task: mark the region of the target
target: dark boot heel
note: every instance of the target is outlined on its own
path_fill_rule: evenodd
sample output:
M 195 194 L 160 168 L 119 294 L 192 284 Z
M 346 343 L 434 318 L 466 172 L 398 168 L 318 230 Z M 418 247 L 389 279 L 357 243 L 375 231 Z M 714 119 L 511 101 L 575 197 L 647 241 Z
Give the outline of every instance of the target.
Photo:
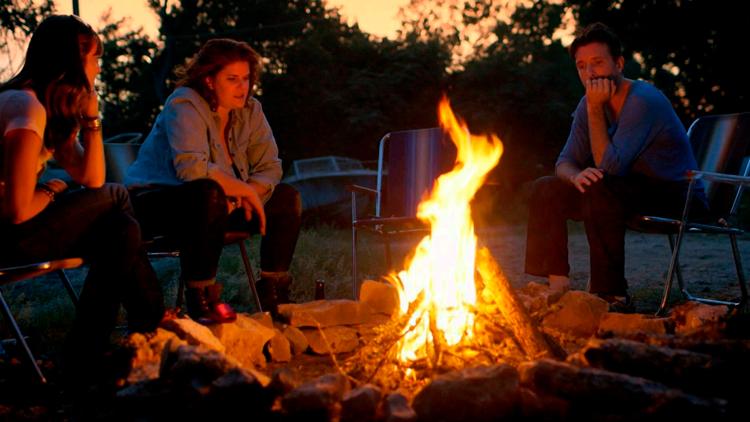
M 275 284 L 273 279 L 263 278 L 256 283 L 256 288 L 263 311 L 269 312 L 273 318 L 278 318 L 278 302 L 277 300 Z
M 295 303 L 290 298 L 290 290 L 291 284 L 293 280 L 291 276 L 288 275 L 275 280 L 275 287 L 277 302 L 278 304 L 282 304 Z

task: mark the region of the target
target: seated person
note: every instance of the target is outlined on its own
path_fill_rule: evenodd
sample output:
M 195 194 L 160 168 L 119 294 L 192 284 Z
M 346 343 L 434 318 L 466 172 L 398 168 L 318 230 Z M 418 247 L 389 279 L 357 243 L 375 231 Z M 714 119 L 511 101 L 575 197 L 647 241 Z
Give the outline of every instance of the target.
M 136 214 L 147 236 L 167 235 L 177 240 L 181 262 L 181 276 L 187 285 L 187 310 L 192 319 L 208 324 L 232 321 L 236 316 L 233 310 L 220 300 L 221 285 L 215 283 L 225 230 L 246 230 L 264 235 L 261 244 L 261 277 L 256 286 L 263 309 L 277 315 L 277 302 L 288 303 L 291 278 L 288 272 L 301 225 L 301 200 L 298 192 L 289 185 L 279 183 L 282 174 L 277 145 L 260 103 L 250 95 L 260 75 L 261 58 L 248 44 L 227 39 L 215 39 L 207 42 L 182 71 L 182 77 L 159 115 L 136 160 L 127 171 L 126 182 L 130 188 Z
M 99 62 L 102 52 L 102 43 L 91 27 L 75 16 L 53 15 L 44 20 L 32 35 L 23 66 L 19 73 L 0 87 L 0 265 L 13 265 L 78 256 L 83 257 L 90 266 L 80 297 L 75 320 L 65 348 L 65 362 L 69 375 L 80 378 L 84 371 L 95 372 L 98 367 L 94 362 L 103 355 L 116 322 L 120 304 L 125 305 L 130 331 L 153 331 L 165 312 L 159 283 L 141 245 L 140 228 L 133 214 L 127 191 L 122 185 L 104 184 L 105 170 L 101 124 L 94 80 L 100 71 Z M 65 181 L 54 179 L 38 184 L 38 177 L 52 156 L 83 189 L 68 190 Z
M 566 223 L 568 219 L 583 220 L 590 249 L 590 270 L 589 291 L 607 300 L 613 310 L 629 311 L 633 309 L 624 274 L 624 242 L 627 217 L 634 214 L 648 214 L 679 218 L 685 202 L 688 183 L 685 179 L 686 172 L 697 167 L 685 129 L 666 97 L 650 83 L 628 79 L 623 76 L 624 59 L 620 42 L 614 33 L 600 22 L 585 28 L 573 41 L 569 49 L 586 92 L 574 112 L 572 126 L 566 143 L 556 163 L 556 176 L 543 177 L 535 181 L 529 205 L 525 271 L 532 275 L 548 277 L 551 287 L 566 290 L 569 284 L 569 272 Z M 701 189 L 694 197 L 693 212 L 706 214 L 705 196 Z

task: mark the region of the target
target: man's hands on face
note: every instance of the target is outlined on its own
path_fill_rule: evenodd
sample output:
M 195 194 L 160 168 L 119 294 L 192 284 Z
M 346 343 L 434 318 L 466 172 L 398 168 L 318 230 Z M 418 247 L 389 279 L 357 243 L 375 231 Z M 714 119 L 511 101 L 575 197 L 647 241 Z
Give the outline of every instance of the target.
M 607 77 L 599 77 L 593 78 L 585 82 L 586 96 L 589 105 L 602 107 L 611 99 L 614 94 L 616 89 L 616 85 L 614 81 Z
M 593 168 L 589 167 L 576 174 L 575 176 L 570 177 L 570 181 L 581 193 L 585 192 L 586 188 L 599 181 L 603 179 L 604 175 L 601 169 Z

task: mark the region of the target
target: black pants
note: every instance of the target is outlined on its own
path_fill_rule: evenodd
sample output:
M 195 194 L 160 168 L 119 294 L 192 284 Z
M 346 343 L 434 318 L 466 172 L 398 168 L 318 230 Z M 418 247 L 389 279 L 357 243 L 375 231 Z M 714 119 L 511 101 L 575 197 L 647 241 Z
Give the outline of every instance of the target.
M 187 281 L 200 281 L 214 279 L 217 273 L 219 258 L 224 245 L 223 241 L 225 230 L 245 230 L 255 233 L 259 232 L 257 215 L 250 222 L 244 221 L 244 212 L 240 209 L 228 216 L 226 197 L 219 183 L 209 179 L 200 179 L 173 186 L 163 186 L 132 189 L 131 194 L 137 217 L 147 238 L 161 235 L 174 239 L 176 247 L 180 252 L 182 278 Z M 265 271 L 288 271 L 301 227 L 301 200 L 298 192 L 289 185 L 279 183 L 265 207 L 267 221 L 266 233 L 261 242 L 261 269 Z
M 627 292 L 627 284 L 624 274 L 624 243 L 627 218 L 635 214 L 644 214 L 675 218 L 680 218 L 684 206 L 687 189 L 687 182 L 664 182 L 640 176 L 615 177 L 607 175 L 604 179 L 587 188 L 583 194 L 570 184 L 554 176 L 540 178 L 535 180 L 529 205 L 525 269 L 528 274 L 543 276 L 569 274 L 567 220 L 583 221 L 590 250 L 590 289 L 592 293 L 623 295 Z M 705 215 L 707 212 L 701 190 L 692 204 L 691 215 Z
M 142 248 L 140 227 L 134 217 L 126 189 L 122 185 L 107 184 L 98 189 L 81 189 L 60 195 L 42 212 L 30 220 L 18 225 L 0 224 L 0 261 L 5 264 L 16 264 L 78 256 L 83 257 L 90 266 L 81 295 L 69 341 L 70 353 L 88 355 L 105 347 L 116 322 L 120 304 L 127 310 L 129 327 L 133 331 L 153 331 L 163 316 L 164 308 L 161 290 L 156 276 Z

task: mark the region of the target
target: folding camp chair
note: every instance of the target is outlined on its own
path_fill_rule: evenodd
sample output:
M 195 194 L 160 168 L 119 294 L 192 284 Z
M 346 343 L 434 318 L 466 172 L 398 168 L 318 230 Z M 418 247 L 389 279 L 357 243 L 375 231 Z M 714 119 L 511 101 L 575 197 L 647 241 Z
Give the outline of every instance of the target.
M 432 188 L 435 181 L 440 175 L 450 170 L 455 162 L 456 148 L 441 128 L 428 128 L 387 133 L 380 141 L 376 189 L 354 185 L 350 186 L 352 203 L 352 271 L 353 295 L 356 300 L 358 291 L 357 270 L 357 252 L 358 230 L 365 229 L 377 234 L 384 240 L 386 264 L 391 269 L 391 237 L 397 235 L 427 233 L 427 228 L 416 216 L 419 203 Z M 375 199 L 375 215 L 367 218 L 359 218 L 357 208 L 357 193 L 372 195 Z
M 663 234 L 667 234 L 672 253 L 660 305 L 656 314 L 661 316 L 666 310 L 674 276 L 676 274 L 680 290 L 686 299 L 706 303 L 742 307 L 748 304 L 748 293 L 736 237 L 744 231 L 733 224 L 745 186 L 750 186 L 750 162 L 747 158 L 750 144 L 750 113 L 744 113 L 708 116 L 699 118 L 689 127 L 688 134 L 700 171 L 692 171 L 688 173 L 689 186 L 686 201 L 681 219 L 673 219 L 654 216 L 638 216 L 628 222 L 628 227 L 638 231 Z M 679 253 L 685 235 L 693 233 L 708 233 L 729 235 L 734 263 L 741 295 L 739 301 L 729 301 L 698 297 L 689 292 L 681 274 L 679 262 Z M 698 221 L 691 219 L 689 213 L 689 205 L 696 186 L 702 180 L 710 209 L 711 219 Z
M 69 258 L 65 259 L 53 260 L 10 267 L 0 268 L 0 286 L 30 279 L 55 271 L 59 275 L 62 282 L 76 307 L 78 303 L 78 296 L 63 270 L 79 267 L 83 264 L 83 260 L 79 258 Z M 41 382 L 46 384 L 46 379 L 38 365 L 35 358 L 28 345 L 23 334 L 20 329 L 1 290 L 0 291 L 0 304 L 3 315 L 10 324 L 15 338 L 18 344 L 23 348 L 25 355 Z
M 105 155 L 107 166 L 107 181 L 118 183 L 123 183 L 127 169 L 136 158 L 141 145 L 137 142 L 140 137 L 113 137 L 104 141 Z M 242 231 L 229 231 L 225 233 L 224 245 L 236 244 L 239 249 L 250 288 L 253 294 L 257 310 L 262 311 L 260 300 L 256 289 L 254 271 L 247 252 L 245 241 L 250 238 L 250 233 Z M 149 258 L 179 258 L 179 252 L 167 237 L 160 236 L 154 239 L 148 240 L 146 246 Z M 177 294 L 176 307 L 181 308 L 184 295 L 184 281 L 180 280 Z

